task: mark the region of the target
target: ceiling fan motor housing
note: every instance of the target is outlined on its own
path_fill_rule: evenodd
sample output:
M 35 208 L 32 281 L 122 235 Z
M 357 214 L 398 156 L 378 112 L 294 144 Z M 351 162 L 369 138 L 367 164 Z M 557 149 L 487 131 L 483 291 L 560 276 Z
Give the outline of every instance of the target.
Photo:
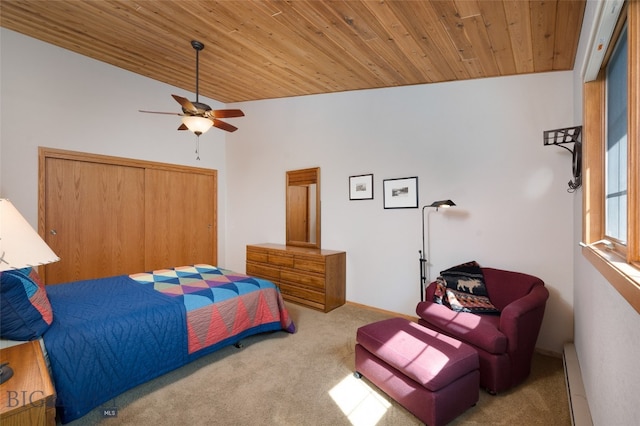
M 206 104 L 198 102 L 191 102 L 194 107 L 198 110 L 198 114 L 193 114 L 193 111 L 188 110 L 183 107 L 182 109 L 183 113 L 187 114 L 188 115 L 202 115 L 206 112 L 211 110 L 210 106 Z

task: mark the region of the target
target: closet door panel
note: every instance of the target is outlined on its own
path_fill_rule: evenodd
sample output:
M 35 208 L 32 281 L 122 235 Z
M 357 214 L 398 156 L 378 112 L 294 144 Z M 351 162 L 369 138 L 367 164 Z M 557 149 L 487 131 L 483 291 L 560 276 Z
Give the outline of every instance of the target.
M 45 162 L 45 231 L 46 241 L 62 260 L 46 266 L 45 275 L 47 284 L 53 284 L 144 271 L 144 169 L 140 168 L 54 158 L 47 158 Z
M 217 243 L 215 226 L 216 222 L 215 212 L 217 191 L 215 174 L 195 173 L 155 169 L 146 169 L 146 207 L 145 270 L 152 270 L 198 263 L 217 264 Z

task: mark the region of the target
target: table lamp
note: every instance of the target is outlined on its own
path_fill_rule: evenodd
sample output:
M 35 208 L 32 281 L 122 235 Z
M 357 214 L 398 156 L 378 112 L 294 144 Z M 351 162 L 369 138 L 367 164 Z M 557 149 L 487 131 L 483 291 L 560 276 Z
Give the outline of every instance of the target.
M 58 257 L 18 211 L 9 200 L 0 198 L 0 272 L 28 267 L 34 267 L 58 261 Z M 13 371 L 6 363 L 0 366 L 0 384 L 6 381 L 13 376 Z

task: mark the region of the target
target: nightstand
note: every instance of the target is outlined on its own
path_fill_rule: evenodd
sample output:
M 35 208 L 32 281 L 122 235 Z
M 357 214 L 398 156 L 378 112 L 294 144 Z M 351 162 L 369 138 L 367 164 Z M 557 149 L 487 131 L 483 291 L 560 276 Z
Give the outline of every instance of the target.
M 8 362 L 14 373 L 10 379 L 4 383 L 0 384 L 0 422 L 1 426 L 20 425 L 55 425 L 55 391 L 48 372 L 40 345 L 38 341 L 32 341 L 0 350 L 0 363 Z

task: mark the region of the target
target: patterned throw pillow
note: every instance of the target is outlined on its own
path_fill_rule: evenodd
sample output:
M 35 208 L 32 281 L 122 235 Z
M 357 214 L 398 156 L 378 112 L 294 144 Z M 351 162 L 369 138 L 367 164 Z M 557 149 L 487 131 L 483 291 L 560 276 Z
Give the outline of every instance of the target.
M 0 337 L 4 339 L 17 340 L 30 340 L 37 339 L 46 331 L 53 320 L 53 313 L 44 286 L 33 268 L 23 268 L 25 269 L 5 271 L 0 274 Z
M 442 271 L 436 281 L 436 290 L 434 294 L 434 302 L 444 305 L 457 312 L 463 312 L 493 314 L 501 312 L 490 302 L 481 268 L 477 262 L 471 261 Z

